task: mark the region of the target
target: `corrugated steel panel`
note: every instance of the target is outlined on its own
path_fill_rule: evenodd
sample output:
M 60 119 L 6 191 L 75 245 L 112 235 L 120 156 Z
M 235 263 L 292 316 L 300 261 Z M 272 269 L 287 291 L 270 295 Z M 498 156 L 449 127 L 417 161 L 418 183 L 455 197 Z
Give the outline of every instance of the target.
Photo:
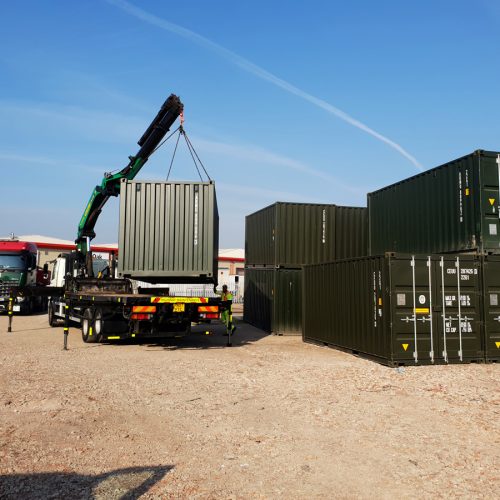
M 245 263 L 255 265 L 273 265 L 276 259 L 275 250 L 276 205 L 271 205 L 260 210 L 251 215 L 246 217 L 245 224 Z
M 485 357 L 486 361 L 500 361 L 500 256 L 485 256 L 483 259 L 483 293 L 484 315 L 483 319 L 484 325 L 483 347 L 485 352 Z
M 245 270 L 245 279 L 244 302 L 243 317 L 244 321 L 267 332 L 272 332 L 273 303 L 274 275 L 274 270 L 271 269 L 267 270 L 249 268 Z
M 278 335 L 302 335 L 302 285 L 301 281 L 302 271 L 297 269 L 269 269 L 247 268 L 245 272 L 244 317 L 244 321 L 270 333 Z
M 367 223 L 366 208 L 350 207 L 341 207 L 334 205 L 288 203 L 278 202 L 246 217 L 245 259 L 248 266 L 260 266 L 298 268 L 304 264 L 320 263 L 340 258 L 367 255 Z
M 498 153 L 479 150 L 471 154 L 379 190 L 368 194 L 369 228 L 369 250 L 371 255 L 378 255 L 387 251 L 419 253 L 468 252 L 491 253 L 500 253 L 500 239 L 499 210 L 500 206 Z
M 481 340 L 481 301 L 480 260 L 473 256 L 419 256 L 390 255 L 382 257 L 370 257 L 305 267 L 303 271 L 303 339 L 307 341 L 335 346 L 379 361 L 389 365 L 478 361 L 483 359 Z
M 120 217 L 118 275 L 156 283 L 171 282 L 176 279 L 187 282 L 215 282 L 217 277 L 218 229 L 218 213 L 214 182 L 173 182 L 131 181 L 123 180 L 121 184 L 120 199 Z
M 361 207 L 352 207 L 336 206 L 335 211 L 335 260 L 366 256 L 368 248 L 368 217 L 367 208 Z

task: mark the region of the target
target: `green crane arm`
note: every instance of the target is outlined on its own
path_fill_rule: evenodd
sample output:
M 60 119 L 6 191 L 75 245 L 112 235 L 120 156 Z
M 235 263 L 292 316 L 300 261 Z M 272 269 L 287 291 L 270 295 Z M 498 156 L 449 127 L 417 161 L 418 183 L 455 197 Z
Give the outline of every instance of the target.
M 183 110 L 183 104 L 176 95 L 171 94 L 164 103 L 156 116 L 138 142 L 140 148 L 136 155 L 129 157 L 129 164 L 120 171 L 114 174 L 105 173 L 100 185 L 96 186 L 91 195 L 78 226 L 77 237 L 75 241 L 77 248 L 85 257 L 89 249 L 88 242 L 95 237 L 94 227 L 105 203 L 112 196 L 118 196 L 120 189 L 120 183 L 121 179 L 133 180 L 138 173 L 158 146 L 175 121 L 181 114 Z

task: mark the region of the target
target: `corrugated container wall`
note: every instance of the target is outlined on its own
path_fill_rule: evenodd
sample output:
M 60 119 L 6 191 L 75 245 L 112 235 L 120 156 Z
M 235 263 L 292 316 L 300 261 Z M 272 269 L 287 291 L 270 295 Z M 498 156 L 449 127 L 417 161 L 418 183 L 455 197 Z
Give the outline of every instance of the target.
M 121 184 L 120 197 L 119 253 L 118 270 L 119 276 L 135 278 L 153 283 L 176 282 L 216 283 L 217 278 L 218 235 L 219 231 L 217 202 L 214 182 L 171 182 L 131 181 L 123 180 Z
M 370 257 L 303 267 L 303 340 L 311 342 L 329 345 L 374 359 L 391 366 L 402 364 L 454 363 L 483 360 L 481 333 L 481 299 L 480 260 L 474 256 L 421 256 L 390 255 L 382 257 Z
M 245 256 L 247 266 L 260 266 L 298 268 L 302 265 L 329 261 L 341 258 L 367 255 L 367 208 L 327 205 L 278 202 L 246 217 Z
M 499 180 L 499 153 L 479 150 L 471 154 L 369 194 L 368 198 L 370 255 L 378 255 L 387 251 L 415 253 L 436 253 L 459 252 L 500 253 L 499 212 L 500 205 Z
M 302 285 L 301 281 L 302 271 L 298 269 L 267 269 L 245 268 L 244 321 L 253 325 L 267 332 L 279 335 L 302 335 Z
M 483 292 L 484 314 L 483 323 L 484 321 L 484 348 L 486 361 L 500 361 L 500 256 L 483 256 Z

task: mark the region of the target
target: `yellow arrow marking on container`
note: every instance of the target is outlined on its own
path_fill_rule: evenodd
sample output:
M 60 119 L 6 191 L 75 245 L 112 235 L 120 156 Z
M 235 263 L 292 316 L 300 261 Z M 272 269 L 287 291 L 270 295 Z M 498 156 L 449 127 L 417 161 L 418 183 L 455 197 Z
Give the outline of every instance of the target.
M 491 206 L 493 206 L 495 202 L 495 200 L 496 199 L 492 198 L 487 199 L 489 200 Z
M 402 344 L 404 351 L 407 351 L 409 344 L 405 343 L 407 344 Z
M 500 342 L 495 342 L 497 348 L 500 349 Z

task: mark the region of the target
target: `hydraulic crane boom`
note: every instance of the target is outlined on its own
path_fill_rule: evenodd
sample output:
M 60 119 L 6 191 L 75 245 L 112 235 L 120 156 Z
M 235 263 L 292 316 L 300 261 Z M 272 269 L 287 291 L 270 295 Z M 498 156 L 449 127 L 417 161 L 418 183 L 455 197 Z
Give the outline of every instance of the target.
M 164 103 L 156 116 L 138 142 L 140 148 L 135 156 L 130 156 L 128 165 L 120 171 L 114 174 L 105 173 L 100 185 L 96 186 L 88 202 L 78 227 L 77 237 L 75 241 L 78 250 L 85 259 L 89 250 L 89 243 L 95 236 L 94 228 L 103 207 L 110 196 L 118 196 L 120 188 L 121 179 L 133 180 L 138 173 L 158 146 L 175 121 L 181 114 L 183 110 L 183 105 L 178 96 L 171 94 Z

